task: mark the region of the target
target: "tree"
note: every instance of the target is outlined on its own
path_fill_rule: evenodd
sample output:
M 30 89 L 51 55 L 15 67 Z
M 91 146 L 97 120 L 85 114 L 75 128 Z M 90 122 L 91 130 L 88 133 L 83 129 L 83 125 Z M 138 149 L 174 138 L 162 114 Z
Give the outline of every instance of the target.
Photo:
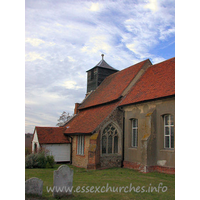
M 55 125 L 60 127 L 61 126 L 62 126 L 72 118 L 73 117 L 69 115 L 71 114 L 65 112 L 64 110 L 63 112 L 60 117 L 59 116 L 58 123 Z

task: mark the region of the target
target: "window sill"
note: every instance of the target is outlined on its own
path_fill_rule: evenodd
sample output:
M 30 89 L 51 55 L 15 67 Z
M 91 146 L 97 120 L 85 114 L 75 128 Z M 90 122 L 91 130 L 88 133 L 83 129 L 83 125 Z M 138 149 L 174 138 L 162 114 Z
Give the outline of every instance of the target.
M 130 147 L 127 149 L 133 150 L 137 150 L 138 147 Z
M 171 152 L 171 153 L 175 152 L 175 149 L 161 149 L 160 152 Z
M 76 154 L 76 156 L 77 156 L 85 157 L 84 153 L 83 155 L 81 154 Z
M 102 157 L 106 157 L 117 156 L 115 157 L 120 156 L 122 155 L 118 154 L 101 154 Z

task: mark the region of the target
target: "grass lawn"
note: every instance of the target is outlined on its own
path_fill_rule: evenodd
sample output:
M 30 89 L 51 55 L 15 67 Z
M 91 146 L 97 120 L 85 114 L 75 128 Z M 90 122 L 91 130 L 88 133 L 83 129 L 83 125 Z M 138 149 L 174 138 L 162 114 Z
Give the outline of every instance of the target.
M 72 195 L 69 199 L 75 199 L 79 200 L 84 199 L 132 199 L 136 200 L 141 199 L 151 199 L 155 200 L 160 199 L 165 200 L 170 200 L 175 199 L 175 176 L 156 172 L 149 173 L 145 174 L 132 170 L 133 169 L 116 168 L 100 170 L 87 170 L 82 168 L 78 168 L 70 165 L 67 165 L 74 170 L 73 189 Z M 45 169 L 25 169 L 25 178 L 26 180 L 32 177 L 36 177 L 43 180 L 43 199 L 54 199 L 52 196 L 52 192 L 48 193 L 46 187 L 53 187 L 53 171 L 57 169 L 60 165 L 55 165 L 55 168 Z M 111 189 L 118 189 L 118 192 L 111 192 L 108 187 L 111 187 Z M 87 192 L 86 187 L 89 186 L 93 193 Z M 80 192 L 73 192 L 80 185 Z M 158 189 L 159 183 L 161 187 L 157 193 L 154 188 Z M 133 190 L 129 193 L 130 184 Z M 83 185 L 85 192 L 81 193 Z M 138 188 L 135 192 L 133 187 Z M 91 186 L 94 186 L 94 189 L 91 189 Z M 97 192 L 95 186 L 99 189 Z M 106 185 L 108 190 L 106 193 Z M 152 188 L 154 191 L 150 192 Z M 125 186 L 127 188 L 121 188 Z M 120 188 L 122 192 L 119 192 Z

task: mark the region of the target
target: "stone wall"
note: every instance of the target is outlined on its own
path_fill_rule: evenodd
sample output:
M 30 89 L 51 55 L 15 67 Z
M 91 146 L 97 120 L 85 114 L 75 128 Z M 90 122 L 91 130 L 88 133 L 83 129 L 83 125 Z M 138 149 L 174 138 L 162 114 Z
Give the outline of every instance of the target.
M 150 101 L 124 107 L 125 115 L 125 134 L 124 163 L 124 167 L 137 169 L 144 172 L 155 170 L 164 172 L 168 170 L 171 173 L 173 173 L 175 166 L 175 149 L 164 149 L 164 128 L 163 115 L 168 114 L 173 115 L 175 120 L 175 97 L 170 97 L 157 100 Z M 135 118 L 138 119 L 138 147 L 131 147 L 132 134 L 132 130 L 131 119 Z
M 101 168 L 102 168 L 121 167 L 122 159 L 122 151 L 123 144 L 122 146 L 123 138 L 123 111 L 119 110 L 121 109 L 116 108 L 112 113 L 112 114 L 105 119 L 100 125 L 98 128 L 98 129 L 100 136 L 100 155 L 100 162 Z M 102 155 L 101 148 L 101 136 L 102 132 L 106 126 L 110 124 L 111 123 L 117 128 L 119 135 L 119 143 L 118 154 Z

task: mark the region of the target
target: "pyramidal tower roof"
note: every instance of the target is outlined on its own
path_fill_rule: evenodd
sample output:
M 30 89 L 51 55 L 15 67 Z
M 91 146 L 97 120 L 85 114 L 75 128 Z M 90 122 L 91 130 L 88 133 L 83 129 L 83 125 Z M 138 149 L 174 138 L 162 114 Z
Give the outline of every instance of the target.
M 99 67 L 110 69 L 118 71 L 118 70 L 115 69 L 108 64 L 104 59 L 104 54 L 100 55 L 102 56 L 102 60 L 95 66 L 96 68 L 96 66 Z
M 101 54 L 102 58 L 102 59 L 99 63 L 89 70 L 85 71 L 87 72 L 96 67 L 99 67 L 108 69 L 116 71 L 118 71 L 118 70 L 110 66 L 104 59 L 104 54 Z

